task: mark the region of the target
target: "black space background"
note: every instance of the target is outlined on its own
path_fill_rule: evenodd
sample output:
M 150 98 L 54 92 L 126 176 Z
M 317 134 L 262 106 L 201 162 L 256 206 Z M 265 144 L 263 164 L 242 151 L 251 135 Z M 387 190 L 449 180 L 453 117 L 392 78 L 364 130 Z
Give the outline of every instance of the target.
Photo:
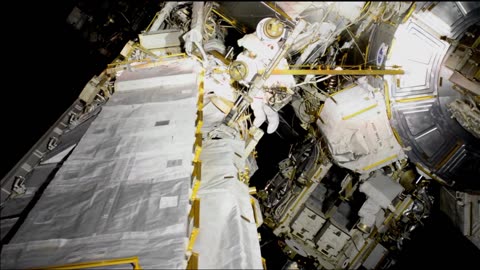
M 92 76 L 100 73 L 111 60 L 91 52 L 89 45 L 78 32 L 64 21 L 77 1 L 73 0 L 63 0 L 61 1 L 22 1 L 2 3 L 2 77 L 0 115 L 1 163 L 0 178 L 5 175 L 75 100 L 85 84 Z M 435 211 L 431 219 L 426 222 L 425 227 L 417 231 L 416 237 L 409 243 L 396 269 L 479 269 L 480 261 L 480 252 L 468 241 L 462 237 L 460 233 L 442 213 Z M 281 141 L 277 134 L 264 136 L 259 146 L 260 153 L 259 165 L 262 169 L 257 174 L 267 176 L 271 175 L 288 144 Z M 270 245 L 266 245 L 261 254 L 266 258 L 269 269 L 280 269 L 285 261 Z
M 2 178 L 54 123 L 76 99 L 86 83 L 90 78 L 103 70 L 108 62 L 97 54 L 92 55 L 89 51 L 88 42 L 83 39 L 80 33 L 66 23 L 66 18 L 74 6 L 74 0 L 56 1 L 21 2 L 10 4 L 9 8 L 3 8 L 3 27 L 5 31 L 2 40 L 4 52 L 7 61 L 3 61 L 3 79 L 1 103 L 1 114 L 2 158 L 0 174 Z M 10 20 L 4 16 L 10 16 Z

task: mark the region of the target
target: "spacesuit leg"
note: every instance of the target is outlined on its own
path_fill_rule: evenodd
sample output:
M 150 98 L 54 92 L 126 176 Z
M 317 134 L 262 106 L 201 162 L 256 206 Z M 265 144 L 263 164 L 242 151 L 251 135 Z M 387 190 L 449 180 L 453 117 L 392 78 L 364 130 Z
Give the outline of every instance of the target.
M 267 118 L 268 122 L 267 133 L 270 134 L 274 132 L 275 132 L 279 125 L 279 116 L 277 112 L 275 111 L 269 106 L 265 104 L 264 104 L 263 108 Z
M 264 110 L 263 107 L 264 106 L 263 99 L 255 98 L 254 98 L 252 103 L 250 105 L 253 111 L 255 118 L 253 122 L 254 126 L 258 127 L 258 128 L 264 123 L 266 119 L 266 115 Z

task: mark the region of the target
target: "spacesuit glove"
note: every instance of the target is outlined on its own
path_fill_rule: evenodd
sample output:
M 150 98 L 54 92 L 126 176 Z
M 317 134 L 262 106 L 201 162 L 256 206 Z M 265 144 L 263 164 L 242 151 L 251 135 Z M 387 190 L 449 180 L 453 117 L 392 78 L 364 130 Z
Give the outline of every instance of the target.
M 278 127 L 279 123 L 279 117 L 278 113 L 271 108 L 271 107 L 264 103 L 263 97 L 255 97 L 251 105 L 255 118 L 253 123 L 256 127 L 260 127 L 266 120 L 268 121 L 267 132 L 269 134 L 275 132 Z

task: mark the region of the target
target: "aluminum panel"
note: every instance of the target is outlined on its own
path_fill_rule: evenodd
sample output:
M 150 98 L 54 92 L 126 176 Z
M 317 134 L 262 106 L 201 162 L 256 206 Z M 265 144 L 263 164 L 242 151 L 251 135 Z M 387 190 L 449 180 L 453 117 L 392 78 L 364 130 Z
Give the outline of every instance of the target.
M 420 135 L 415 138 L 419 147 L 421 148 L 428 158 L 431 158 L 435 153 L 441 149 L 439 146 L 443 145 L 445 143 L 445 139 L 443 138 L 441 133 L 437 128 L 433 128 L 433 129 L 427 131 Z
M 467 2 L 455 2 L 458 7 L 464 15 L 465 15 L 478 8 L 480 8 L 480 2 L 476 1 L 469 1 Z
M 138 256 L 142 267 L 177 269 L 186 267 L 185 255 L 187 238 L 187 227 L 193 154 L 192 149 L 195 139 L 195 127 L 198 72 L 191 60 L 180 60 L 174 65 L 169 65 L 165 73 L 189 74 L 189 80 L 162 85 L 153 84 L 144 92 L 141 85 L 123 92 L 116 92 L 104 107 L 57 174 L 10 243 L 2 248 L 1 268 L 29 268 L 125 257 Z M 156 71 L 156 76 L 163 76 L 160 67 L 147 70 L 145 75 L 140 69 L 135 75 L 127 71 L 121 82 L 126 82 L 129 75 L 134 80 L 145 77 L 152 78 L 152 70 Z M 168 121 L 167 125 L 156 126 L 157 121 Z M 167 166 L 172 159 L 177 166 Z M 172 113 L 176 108 L 179 115 Z M 170 80 L 176 76 L 169 75 Z M 169 79 L 163 77 L 162 82 Z
M 464 16 L 464 14 L 465 10 L 460 8 L 461 6 L 463 9 L 463 5 L 458 5 L 458 2 L 439 2 L 431 11 L 431 13 L 442 19 L 443 22 L 449 26 L 451 26 L 458 20 Z
M 429 111 L 419 111 L 421 112 L 415 111 L 417 112 L 409 113 L 405 113 L 404 115 L 408 129 L 409 130 L 411 135 L 416 136 L 417 136 L 434 127 L 434 122 L 432 116 Z
M 387 60 L 386 65 L 400 65 L 406 70 L 405 74 L 399 78 L 390 76 L 390 86 L 392 98 L 403 98 L 421 95 L 436 95 L 436 70 L 447 48 L 446 44 L 421 26 L 414 22 L 410 21 L 404 25 L 400 25 L 395 35 L 395 42 L 392 48 L 392 56 Z
M 470 26 L 480 21 L 480 3 L 452 2 L 442 2 L 437 4 L 431 11 L 425 10 L 413 14 L 409 21 L 399 27 L 395 35 L 396 42 L 391 52 L 392 57 L 388 59 L 386 65 L 399 64 L 414 71 L 400 77 L 400 87 L 397 87 L 397 78 L 390 76 L 386 76 L 391 97 L 392 115 L 391 123 L 398 132 L 405 146 L 412 147 L 407 153 L 412 162 L 423 164 L 432 172 L 451 184 L 456 183 L 456 188 L 471 188 L 480 185 L 475 183 L 480 173 L 478 158 L 480 154 L 480 142 L 467 132 L 452 118 L 446 106 L 462 95 L 453 89 L 453 85 L 448 79 L 452 74 L 451 70 L 443 66 L 445 60 L 453 49 L 448 42 L 440 40 L 440 36 L 444 35 L 454 39 L 461 37 Z M 425 85 L 419 85 L 424 81 Z M 409 81 L 402 84 L 405 80 Z

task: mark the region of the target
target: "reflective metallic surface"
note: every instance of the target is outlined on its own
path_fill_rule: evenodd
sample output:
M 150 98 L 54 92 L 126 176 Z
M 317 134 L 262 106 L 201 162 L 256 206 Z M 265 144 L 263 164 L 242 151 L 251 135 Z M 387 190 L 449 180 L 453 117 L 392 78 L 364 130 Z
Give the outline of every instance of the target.
M 446 106 L 463 95 L 455 90 L 449 79 L 453 71 L 445 66 L 446 59 L 456 48 L 441 39 L 444 35 L 459 40 L 467 30 L 471 31 L 478 27 L 480 16 L 480 7 L 479 3 L 444 2 L 438 4 L 430 11 L 414 13 L 410 19 L 404 24 L 399 26 L 394 36 L 395 42 L 386 64 L 399 64 L 407 70 L 404 76 L 387 78 L 390 94 L 392 99 L 393 125 L 399 133 L 404 145 L 413 148 L 407 153 L 414 163 L 418 163 L 428 170 L 430 174 L 437 176 L 439 180 L 462 189 L 475 189 L 478 185 L 477 177 L 480 173 L 480 161 L 479 141 L 461 127 L 451 115 Z M 420 4 L 417 9 L 421 8 Z

